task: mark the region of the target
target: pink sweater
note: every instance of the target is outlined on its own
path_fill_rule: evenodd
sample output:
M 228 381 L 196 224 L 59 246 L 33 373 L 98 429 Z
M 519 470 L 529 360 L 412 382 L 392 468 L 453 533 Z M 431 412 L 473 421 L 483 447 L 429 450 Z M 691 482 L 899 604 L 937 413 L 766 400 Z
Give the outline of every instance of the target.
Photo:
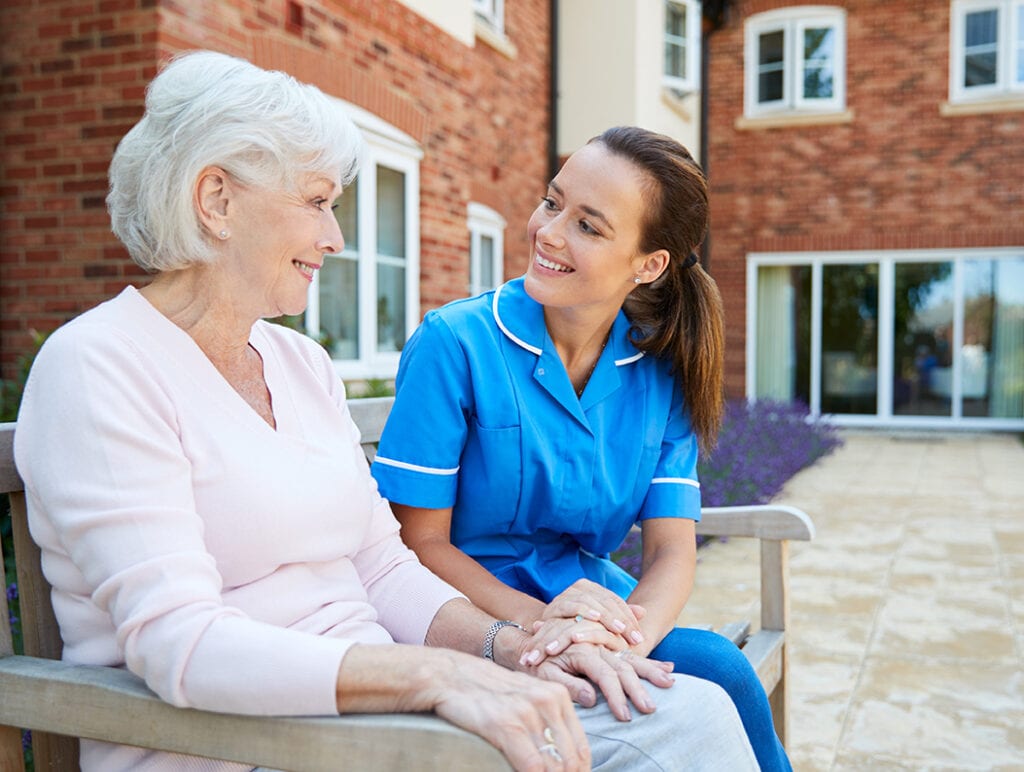
M 76 319 L 53 334 L 37 358 L 22 402 L 15 442 L 15 459 L 26 486 L 31 532 L 40 545 L 69 662 L 128 667 L 171 704 L 225 712 L 290 715 L 336 713 L 335 681 L 340 662 L 353 643 L 421 643 L 438 608 L 460 594 L 428 571 L 402 543 L 390 507 L 377 493 L 346 406 L 344 388 L 324 351 L 311 340 L 274 324 L 258 322 L 249 341 L 262 357 L 277 424 L 274 431 L 237 395 L 187 334 L 159 313 L 132 287 Z M 83 743 L 83 768 L 234 768 L 149 754 L 150 767 L 137 750 Z

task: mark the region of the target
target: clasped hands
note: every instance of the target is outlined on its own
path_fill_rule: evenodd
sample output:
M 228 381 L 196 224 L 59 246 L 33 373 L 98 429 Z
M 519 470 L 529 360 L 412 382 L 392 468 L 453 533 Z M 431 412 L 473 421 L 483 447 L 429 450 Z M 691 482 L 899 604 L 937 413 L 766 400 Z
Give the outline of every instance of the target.
M 654 705 L 641 682 L 646 681 L 661 688 L 672 686 L 672 664 L 646 658 L 651 647 L 645 645 L 639 622 L 645 614 L 643 607 L 627 603 L 609 590 L 589 580 L 580 579 L 553 599 L 533 626 L 533 635 L 526 643 L 518 664 L 534 671 L 545 679 L 563 683 L 577 703 L 588 708 L 596 703 L 595 686 L 600 689 L 617 719 L 630 721 L 629 701 L 642 713 L 653 713 Z

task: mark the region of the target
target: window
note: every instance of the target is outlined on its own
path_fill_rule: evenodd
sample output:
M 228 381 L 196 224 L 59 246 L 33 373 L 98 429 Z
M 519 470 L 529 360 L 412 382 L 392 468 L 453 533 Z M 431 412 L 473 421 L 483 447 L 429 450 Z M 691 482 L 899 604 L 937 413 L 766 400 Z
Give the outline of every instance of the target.
M 476 16 L 496 32 L 500 34 L 504 34 L 504 0 L 473 0 L 473 6 Z
M 366 153 L 358 177 L 343 193 L 335 212 L 345 240 L 343 252 L 328 256 L 314 280 L 303 324 L 306 333 L 322 342 L 335 361 L 340 375 L 345 378 L 390 378 L 395 374 L 401 349 L 419 321 L 419 163 L 422 153 L 409 137 L 358 107 L 346 105 L 366 139 Z
M 845 12 L 841 9 L 817 6 L 803 6 L 758 14 L 750 17 L 745 24 L 745 115 L 752 117 L 786 112 L 799 113 L 822 113 L 842 111 L 845 107 Z
M 951 16 L 951 66 L 950 101 L 958 101 L 1014 95 L 1024 96 L 1024 0 L 954 0 Z
M 469 293 L 472 296 L 494 288 L 502 282 L 504 273 L 503 258 L 503 233 L 507 222 L 495 210 L 472 201 L 468 206 L 468 223 L 470 234 L 470 270 Z
M 663 85 L 675 92 L 683 93 L 697 91 L 700 86 L 700 74 L 699 69 L 701 16 L 700 3 L 696 0 L 667 0 L 665 4 Z
M 747 394 L 755 399 L 804 400 L 815 415 L 831 414 L 840 425 L 964 426 L 1024 430 L 1024 248 L 888 251 L 749 256 L 748 266 Z

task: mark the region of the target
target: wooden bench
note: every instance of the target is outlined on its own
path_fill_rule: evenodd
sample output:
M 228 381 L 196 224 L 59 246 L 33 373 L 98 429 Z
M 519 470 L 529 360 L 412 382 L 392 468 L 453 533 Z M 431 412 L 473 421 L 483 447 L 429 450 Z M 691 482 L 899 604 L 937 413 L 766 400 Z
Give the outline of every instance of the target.
M 50 602 L 50 588 L 40 570 L 39 551 L 28 533 L 23 487 L 13 462 L 14 423 L 0 424 L 0 492 L 9 494 L 16 558 L 24 655 L 14 655 L 5 595 L 0 594 L 0 770 L 22 770 L 21 729 L 32 729 L 35 770 L 78 770 L 77 738 L 81 737 L 290 770 L 335 770 L 339 768 L 385 770 L 449 770 L 510 769 L 503 756 L 487 742 L 432 715 L 351 715 L 336 717 L 264 717 L 221 714 L 173 707 L 156 697 L 140 679 L 123 669 L 71 665 L 60 661 L 61 641 Z M 787 540 L 810 540 L 814 527 L 804 512 L 785 506 L 705 508 L 697 532 L 710 536 L 751 537 L 761 539 L 761 629 L 751 635 L 747 621 L 729 625 L 721 631 L 743 646 L 770 696 L 778 732 L 785 743 L 786 715 Z M 371 459 L 393 398 L 351 400 L 351 411 L 361 431 L 367 457 Z

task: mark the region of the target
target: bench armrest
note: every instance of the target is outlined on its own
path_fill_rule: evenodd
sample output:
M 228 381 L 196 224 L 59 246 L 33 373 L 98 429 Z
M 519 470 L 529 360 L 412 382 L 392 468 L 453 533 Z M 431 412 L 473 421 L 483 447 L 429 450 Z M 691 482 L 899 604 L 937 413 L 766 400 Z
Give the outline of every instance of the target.
M 807 514 L 792 506 L 769 504 L 702 508 L 702 519 L 697 524 L 696 530 L 699 535 L 720 537 L 727 536 L 747 537 L 772 540 L 788 540 L 809 541 L 814 538 L 815 532 L 813 523 Z

